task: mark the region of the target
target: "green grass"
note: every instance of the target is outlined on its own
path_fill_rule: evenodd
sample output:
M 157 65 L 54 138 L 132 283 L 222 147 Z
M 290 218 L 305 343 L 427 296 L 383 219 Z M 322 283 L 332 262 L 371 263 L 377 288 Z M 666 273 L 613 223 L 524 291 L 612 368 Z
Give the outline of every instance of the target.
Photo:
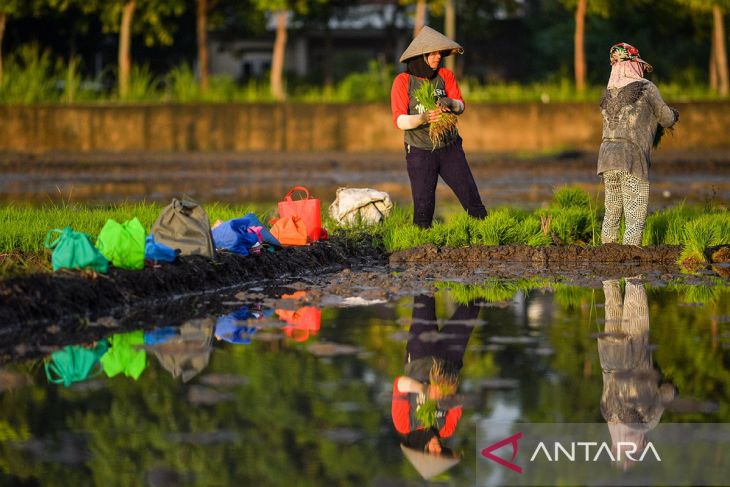
M 258 79 L 242 84 L 225 75 L 210 76 L 209 88 L 206 92 L 200 91 L 195 74 L 189 65 L 182 64 L 163 74 L 153 74 L 148 66 L 133 65 L 130 82 L 130 92 L 124 99 L 120 99 L 115 82 L 103 84 L 102 79 L 116 79 L 115 67 L 107 65 L 103 75 L 93 78 L 83 78 L 83 67 L 78 57 L 54 57 L 50 50 L 41 49 L 37 44 L 22 45 L 7 55 L 4 66 L 5 74 L 0 90 L 0 103 L 17 104 L 98 102 L 145 103 L 255 102 L 274 102 L 267 79 Z M 308 103 L 355 103 L 388 102 L 392 81 L 396 73 L 395 66 L 372 60 L 363 71 L 351 72 L 338 82 L 330 86 L 313 85 L 292 78 L 287 80 L 288 101 Z M 511 102 L 596 102 L 604 89 L 603 85 L 590 86 L 582 94 L 576 90 L 571 79 L 565 77 L 556 81 L 525 84 L 511 83 L 493 83 L 483 84 L 469 78 L 461 79 L 460 86 L 465 99 L 472 103 Z M 665 100 L 673 101 L 712 100 L 723 99 L 699 81 L 680 82 L 658 83 Z
M 600 225 L 599 208 L 582 189 L 571 187 L 557 189 L 554 200 L 546 207 L 531 212 L 509 208 L 494 208 L 483 221 L 472 218 L 460 211 L 446 221 L 437 221 L 431 229 L 423 229 L 412 224 L 412 208 L 395 206 L 384 223 L 370 227 L 360 226 L 340 228 L 327 215 L 323 215 L 323 225 L 330 233 L 343 239 L 350 245 L 356 245 L 366 239 L 388 252 L 404 250 L 426 244 L 444 247 L 460 247 L 472 245 L 505 245 L 518 244 L 534 246 L 559 244 L 599 245 Z M 44 252 L 43 242 L 49 230 L 67 226 L 90 235 L 94 240 L 108 218 L 123 222 L 137 216 L 146 229 L 150 228 L 162 209 L 161 205 L 149 203 L 124 203 L 116 205 L 93 207 L 74 204 L 64 204 L 41 207 L 15 204 L 0 206 L 0 254 L 20 256 L 14 260 L 33 259 L 29 254 Z M 678 206 L 648 215 L 643 245 L 671 244 L 684 246 L 679 263 L 688 268 L 704 265 L 707 261 L 706 252 L 712 247 L 730 244 L 730 213 L 724 208 Z M 264 223 L 275 215 L 275 206 L 232 205 L 213 203 L 204 206 L 212 223 L 219 219 L 226 220 L 254 211 Z
M 4 228 L 0 235 L 0 253 L 22 252 L 27 253 L 44 251 L 44 239 L 49 230 L 69 226 L 75 230 L 89 234 L 94 239 L 108 219 L 114 219 L 121 222 L 137 217 L 148 231 L 162 209 L 162 205 L 147 203 L 125 204 L 102 207 L 91 207 L 76 205 L 47 206 L 41 208 L 19 205 L 0 206 L 0 228 Z M 212 224 L 217 219 L 225 220 L 244 215 L 252 211 L 265 221 L 268 212 L 250 205 L 230 205 L 215 203 L 204 207 Z

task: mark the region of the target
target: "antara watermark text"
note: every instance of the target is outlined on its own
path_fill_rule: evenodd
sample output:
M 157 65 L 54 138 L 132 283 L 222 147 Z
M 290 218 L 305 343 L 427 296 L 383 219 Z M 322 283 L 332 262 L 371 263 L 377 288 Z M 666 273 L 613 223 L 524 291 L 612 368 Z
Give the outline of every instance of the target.
M 591 461 L 595 462 L 607 459 L 613 462 L 620 462 L 625 459 L 640 463 L 649 454 L 653 455 L 656 460 L 660 462 L 662 461 L 657 451 L 652 442 L 648 442 L 641 451 L 636 444 L 631 442 L 618 442 L 614 452 L 607 442 L 600 443 L 596 442 L 570 442 L 567 447 L 558 441 L 553 444 L 552 455 L 549 449 L 544 442 L 540 442 L 535 449 L 529 461 L 532 462 L 538 457 L 543 455 L 548 461 L 553 462 L 559 461 L 563 459 L 576 462 L 576 458 L 582 459 L 587 462 Z

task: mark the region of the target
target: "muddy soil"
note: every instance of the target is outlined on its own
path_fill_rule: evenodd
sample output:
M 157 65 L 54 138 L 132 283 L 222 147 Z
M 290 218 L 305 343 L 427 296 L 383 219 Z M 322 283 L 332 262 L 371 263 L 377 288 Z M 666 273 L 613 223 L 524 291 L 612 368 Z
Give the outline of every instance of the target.
M 246 257 L 221 252 L 217 261 L 196 257 L 184 257 L 174 264 L 134 271 L 111 269 L 108 275 L 74 271 L 65 271 L 11 278 L 0 281 L 0 364 L 43 356 L 63 345 L 87 342 L 129 329 L 151 328 L 224 313 L 233 306 L 259 302 L 272 307 L 291 306 L 291 299 L 282 304 L 281 293 L 291 289 L 307 289 L 306 302 L 324 306 L 354 305 L 390 301 L 400 296 L 434 292 L 436 282 L 453 281 L 478 285 L 488 278 L 547 277 L 575 285 L 599 287 L 601 279 L 643 275 L 647 282 L 657 285 L 683 275 L 676 262 L 681 248 L 672 246 L 645 248 L 610 245 L 594 248 L 572 246 L 537 248 L 520 246 L 441 248 L 430 245 L 388 255 L 382 250 L 364 242 L 354 245 L 335 238 L 309 247 L 297 247 Z M 730 246 L 710 251 L 716 262 L 692 276 L 684 276 L 685 280 L 701 282 L 730 272 Z
M 229 153 L 223 152 L 205 153 L 106 153 L 100 152 L 31 154 L 0 152 L 0 201 L 14 201 L 62 204 L 66 202 L 97 204 L 115 203 L 122 200 L 166 203 L 183 192 L 202 202 L 217 201 L 234 203 L 249 202 L 272 203 L 284 195 L 292 185 L 291 175 L 296 174 L 297 184 L 307 186 L 311 193 L 324 201 L 331 202 L 338 187 L 370 187 L 388 192 L 395 202 L 409 203 L 411 195 L 402 152 L 368 153 L 323 152 L 311 153 Z M 504 204 L 537 207 L 552 198 L 554 188 L 564 184 L 578 184 L 592 195 L 600 193 L 600 180 L 595 174 L 595 152 L 568 151 L 552 154 L 523 155 L 475 153 L 467 151 L 470 165 L 484 201 L 490 207 Z M 730 201 L 730 150 L 675 151 L 659 150 L 653 157 L 650 205 L 652 209 L 683 201 Z M 446 185 L 438 184 L 439 202 L 458 203 Z

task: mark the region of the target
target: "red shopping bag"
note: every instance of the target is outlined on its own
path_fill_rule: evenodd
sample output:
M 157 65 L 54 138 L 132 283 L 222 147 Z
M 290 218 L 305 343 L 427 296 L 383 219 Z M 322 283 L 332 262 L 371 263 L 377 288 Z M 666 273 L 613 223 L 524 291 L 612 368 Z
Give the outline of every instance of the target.
M 286 335 L 299 342 L 304 342 L 313 335 L 315 335 L 319 332 L 321 324 L 321 310 L 311 306 L 304 306 L 296 310 L 276 309 L 275 312 L 279 318 L 288 324 L 282 328 Z
M 320 240 L 322 236 L 321 219 L 320 200 L 315 198 L 311 198 L 308 189 L 302 186 L 295 186 L 285 195 L 284 200 L 278 202 L 279 218 L 291 217 L 298 217 L 305 224 L 309 238 L 312 242 Z M 291 196 L 296 192 L 302 192 L 306 194 L 305 198 L 294 200 Z

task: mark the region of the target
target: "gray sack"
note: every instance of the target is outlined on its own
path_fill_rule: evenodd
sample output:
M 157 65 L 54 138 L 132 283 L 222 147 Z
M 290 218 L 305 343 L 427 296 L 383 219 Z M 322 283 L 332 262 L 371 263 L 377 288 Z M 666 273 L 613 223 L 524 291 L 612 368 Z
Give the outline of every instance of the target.
M 202 255 L 214 259 L 216 255 L 210 228 L 209 218 L 205 210 L 194 201 L 189 199 L 180 200 L 173 198 L 172 203 L 164 208 L 151 228 L 151 232 L 156 242 L 164 244 L 180 251 L 180 255 Z

